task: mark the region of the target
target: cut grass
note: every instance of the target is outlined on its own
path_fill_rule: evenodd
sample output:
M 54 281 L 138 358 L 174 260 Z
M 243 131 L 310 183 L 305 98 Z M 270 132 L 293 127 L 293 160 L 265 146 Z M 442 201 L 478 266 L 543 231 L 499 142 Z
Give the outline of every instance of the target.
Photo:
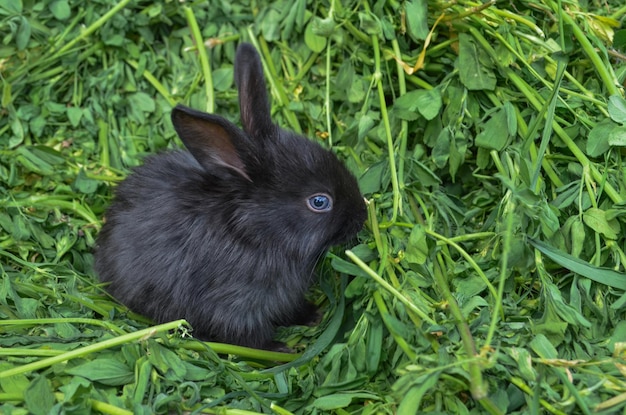
M 71 0 L 48 2 L 0 1 L 0 81 L 2 85 L 0 123 L 0 402 L 5 413 L 94 412 L 108 413 L 390 413 L 620 413 L 626 409 L 625 353 L 625 177 L 622 165 L 626 116 L 624 95 L 626 32 L 621 27 L 626 8 L 616 0 L 583 9 L 577 3 L 546 0 L 478 3 L 464 0 L 454 2 L 282 1 L 256 4 L 198 2 L 194 3 L 131 1 L 87 3 Z M 357 175 L 368 202 L 369 219 L 355 246 L 339 247 L 319 266 L 320 281 L 311 294 L 326 312 L 320 327 L 281 328 L 280 338 L 302 353 L 289 355 L 196 341 L 183 321 L 156 326 L 110 299 L 93 274 L 91 251 L 113 188 L 145 155 L 179 146 L 168 117 L 176 102 L 238 119 L 232 63 L 237 42 L 250 40 L 262 54 L 277 123 L 327 143 Z

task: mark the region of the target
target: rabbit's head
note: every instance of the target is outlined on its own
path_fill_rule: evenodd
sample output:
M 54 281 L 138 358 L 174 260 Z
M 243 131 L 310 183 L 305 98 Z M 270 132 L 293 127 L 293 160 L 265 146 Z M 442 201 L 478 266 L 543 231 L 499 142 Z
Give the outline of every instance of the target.
M 276 248 L 296 252 L 312 261 L 329 246 L 346 241 L 357 233 L 366 218 L 366 208 L 355 178 L 333 153 L 314 142 L 277 126 L 272 122 L 268 97 L 260 57 L 252 45 L 242 43 L 237 52 L 235 67 L 235 79 L 237 83 L 243 131 L 223 117 L 199 112 L 180 105 L 175 107 L 172 113 L 173 124 L 180 138 L 207 174 L 215 176 L 229 183 L 231 189 L 225 195 L 233 199 L 224 203 L 231 209 L 228 215 L 232 231 L 259 243 L 283 241 L 283 245 Z

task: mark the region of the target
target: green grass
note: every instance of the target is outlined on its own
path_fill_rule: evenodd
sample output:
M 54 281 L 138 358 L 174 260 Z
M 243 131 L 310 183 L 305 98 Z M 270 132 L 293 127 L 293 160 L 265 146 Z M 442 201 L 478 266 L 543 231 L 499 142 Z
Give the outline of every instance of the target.
M 0 404 L 5 413 L 143 413 L 412 414 L 418 413 L 609 414 L 626 412 L 626 171 L 621 162 L 626 144 L 626 104 L 623 87 L 626 77 L 626 7 L 618 0 L 599 3 L 545 0 L 481 3 L 469 1 L 327 1 L 229 2 L 26 0 L 0 0 L 0 267 Z M 253 42 L 263 57 L 277 123 L 329 145 L 357 175 L 369 205 L 369 219 L 355 246 L 335 249 L 319 266 L 320 281 L 310 296 L 326 311 L 320 326 L 281 328 L 279 336 L 300 354 L 275 353 L 196 341 L 183 321 L 156 326 L 110 299 L 92 271 L 92 249 L 114 186 L 148 154 L 180 146 L 168 117 L 171 107 L 178 102 L 239 120 L 232 62 L 239 41 Z

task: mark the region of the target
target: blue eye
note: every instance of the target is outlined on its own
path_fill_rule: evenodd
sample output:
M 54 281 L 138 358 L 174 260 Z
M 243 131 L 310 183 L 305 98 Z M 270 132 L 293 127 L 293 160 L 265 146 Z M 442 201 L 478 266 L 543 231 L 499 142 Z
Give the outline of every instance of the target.
M 332 198 L 326 194 L 321 193 L 319 194 L 315 194 L 308 198 L 307 205 L 309 209 L 316 213 L 331 211 L 332 207 Z

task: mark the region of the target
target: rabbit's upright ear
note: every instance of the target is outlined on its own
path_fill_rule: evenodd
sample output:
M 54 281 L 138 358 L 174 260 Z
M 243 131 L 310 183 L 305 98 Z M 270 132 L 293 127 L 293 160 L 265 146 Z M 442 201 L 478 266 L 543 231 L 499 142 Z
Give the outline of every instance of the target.
M 218 116 L 196 111 L 182 105 L 177 105 L 172 109 L 171 117 L 174 127 L 178 135 L 195 159 L 209 172 L 215 172 L 217 168 L 225 167 L 235 172 L 249 181 L 251 180 L 246 170 L 245 165 L 237 148 L 243 148 L 244 144 L 241 130 L 224 118 Z
M 248 135 L 254 138 L 260 138 L 272 136 L 276 128 L 271 121 L 270 103 L 269 101 L 260 57 L 254 46 L 248 43 L 242 43 L 237 50 L 235 62 L 235 81 L 238 88 L 241 118 L 244 129 Z

